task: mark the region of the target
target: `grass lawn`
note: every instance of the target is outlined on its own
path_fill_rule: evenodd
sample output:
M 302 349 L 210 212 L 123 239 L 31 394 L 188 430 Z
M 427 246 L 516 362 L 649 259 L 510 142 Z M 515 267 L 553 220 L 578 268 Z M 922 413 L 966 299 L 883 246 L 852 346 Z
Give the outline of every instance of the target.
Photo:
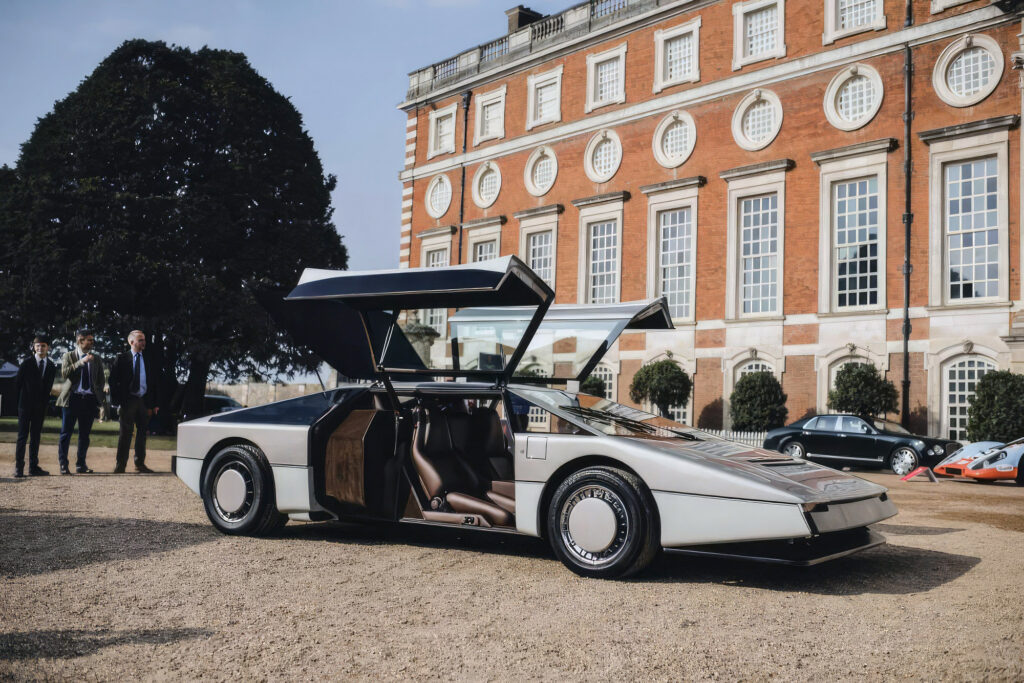
M 117 444 L 119 426 L 117 421 L 102 422 L 94 421 L 90 437 L 90 446 L 116 448 Z M 46 417 L 44 424 L 41 439 L 42 444 L 57 445 L 61 422 L 60 418 L 52 417 Z M 0 418 L 0 442 L 15 442 L 17 438 L 17 418 L 13 417 Z M 147 450 L 176 450 L 176 437 L 162 435 L 158 436 L 150 435 L 147 440 Z M 75 433 L 72 437 L 71 447 L 74 448 L 77 441 L 78 429 L 76 424 Z

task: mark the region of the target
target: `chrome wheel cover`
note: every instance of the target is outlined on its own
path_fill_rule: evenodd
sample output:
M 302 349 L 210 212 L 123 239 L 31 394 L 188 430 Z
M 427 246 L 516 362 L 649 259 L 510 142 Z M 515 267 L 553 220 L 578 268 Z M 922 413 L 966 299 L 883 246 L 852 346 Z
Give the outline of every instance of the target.
M 559 527 L 562 544 L 575 563 L 591 568 L 599 568 L 613 563 L 624 549 L 630 532 L 629 521 L 623 501 L 614 491 L 600 484 L 587 484 L 575 490 L 562 505 L 559 514 Z M 573 530 L 582 536 L 578 539 L 573 536 Z
M 801 444 L 797 443 L 790 443 L 785 447 L 784 452 L 788 455 L 795 458 L 803 458 L 804 454 L 804 450 Z
M 216 473 L 212 490 L 212 501 L 216 512 L 220 518 L 227 522 L 238 522 L 248 514 L 252 507 L 255 495 L 255 489 L 252 474 L 244 464 L 238 461 L 233 461 L 226 464 Z
M 905 447 L 900 449 L 892 456 L 892 469 L 893 473 L 899 476 L 903 476 L 909 473 L 917 465 L 917 455 L 910 449 Z

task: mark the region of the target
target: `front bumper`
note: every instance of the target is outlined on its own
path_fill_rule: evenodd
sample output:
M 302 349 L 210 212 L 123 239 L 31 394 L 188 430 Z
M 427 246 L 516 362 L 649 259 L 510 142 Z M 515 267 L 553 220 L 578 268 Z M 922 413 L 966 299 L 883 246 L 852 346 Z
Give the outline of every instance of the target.
M 991 467 L 982 469 L 974 470 L 968 468 L 964 470 L 963 476 L 974 479 L 986 481 L 1009 480 L 1016 479 L 1018 475 L 1018 467 L 1011 467 L 1008 469 L 1000 470 L 996 467 Z
M 810 538 L 801 538 L 782 541 L 772 541 L 666 548 L 666 552 L 701 557 L 728 559 L 794 566 L 811 566 L 829 561 L 884 544 L 886 540 L 882 535 L 866 528 L 834 532 Z

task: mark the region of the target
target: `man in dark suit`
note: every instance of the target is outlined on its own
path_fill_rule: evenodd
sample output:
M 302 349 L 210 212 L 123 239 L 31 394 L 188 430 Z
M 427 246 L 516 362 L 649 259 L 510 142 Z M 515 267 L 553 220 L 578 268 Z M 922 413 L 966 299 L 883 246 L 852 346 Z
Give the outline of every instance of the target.
M 77 421 L 79 428 L 76 468 L 76 473 L 92 473 L 86 462 L 86 458 L 92 425 L 99 412 L 99 408 L 105 401 L 105 380 L 102 360 L 92 353 L 95 338 L 91 331 L 83 330 L 77 334 L 77 348 L 66 353 L 62 359 L 61 374 L 64 381 L 56 405 L 62 408 L 62 423 L 58 446 L 58 457 L 61 474 L 70 475 L 68 454 L 71 440 Z
M 135 432 L 135 469 L 141 473 L 153 472 L 145 464 L 145 450 L 147 429 L 150 416 L 158 413 L 160 372 L 152 357 L 144 353 L 146 342 L 145 334 L 139 330 L 134 330 L 128 335 L 129 352 L 117 356 L 111 368 L 110 383 L 112 402 L 119 406 L 119 435 L 114 473 L 123 473 L 126 467 L 133 431 Z
M 16 444 L 14 478 L 24 478 L 25 450 L 28 441 L 29 463 L 28 475 L 33 476 L 46 476 L 48 472 L 39 467 L 38 460 L 41 432 L 50 395 L 55 378 L 56 366 L 48 357 L 49 343 L 45 338 L 36 337 L 33 342 L 34 354 L 23 361 L 18 370 L 16 381 L 18 400 L 18 434 Z

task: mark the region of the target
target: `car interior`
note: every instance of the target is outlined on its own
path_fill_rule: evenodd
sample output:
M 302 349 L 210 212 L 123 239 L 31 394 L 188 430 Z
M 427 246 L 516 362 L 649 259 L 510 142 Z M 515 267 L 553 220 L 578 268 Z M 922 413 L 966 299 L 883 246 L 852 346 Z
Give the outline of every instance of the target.
M 478 526 L 515 526 L 515 492 L 512 454 L 498 411 L 499 397 L 466 400 L 462 398 L 416 397 L 415 402 L 411 458 L 413 472 L 424 494 L 420 512 L 424 520 Z

